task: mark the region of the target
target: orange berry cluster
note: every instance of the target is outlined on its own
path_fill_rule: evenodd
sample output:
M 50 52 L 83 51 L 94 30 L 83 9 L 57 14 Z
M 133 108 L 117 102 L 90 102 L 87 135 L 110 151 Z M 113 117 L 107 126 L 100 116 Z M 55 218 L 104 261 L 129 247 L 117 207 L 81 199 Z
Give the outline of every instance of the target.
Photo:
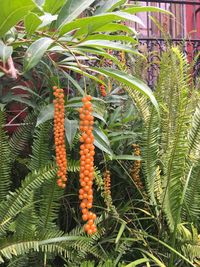
M 105 87 L 102 83 L 102 85 L 100 85 L 100 91 L 102 96 L 105 97 L 106 97 L 107 93 L 106 92 Z
M 82 217 L 83 221 L 87 221 L 84 227 L 84 229 L 89 235 L 94 234 L 97 230 L 96 226 L 94 223 L 96 216 L 93 212 L 89 211 L 93 205 L 93 192 L 92 185 L 93 187 L 94 169 L 94 158 L 95 152 L 94 141 L 94 137 L 92 132 L 93 130 L 94 118 L 92 114 L 92 102 L 91 104 L 92 96 L 88 95 L 82 98 L 83 106 L 79 111 L 80 115 L 79 114 L 80 120 L 80 129 L 81 133 L 80 142 L 82 143 L 80 147 L 80 182 L 81 188 L 79 191 L 79 198 L 81 201 L 80 206 L 82 213 Z
M 107 94 L 105 88 L 105 87 L 102 83 L 100 86 L 100 91 L 102 96 L 105 97 Z M 99 80 L 103 81 L 104 80 L 104 76 L 99 76 Z
M 135 160 L 137 161 L 134 161 L 133 167 L 131 173 L 132 178 L 135 183 L 139 189 L 143 189 L 143 184 L 141 180 L 140 173 L 141 165 L 141 161 Z M 139 145 L 135 144 L 133 144 L 134 154 L 135 156 L 139 156 L 141 155 L 141 151 Z
M 55 86 L 53 87 L 54 93 L 53 92 L 54 96 L 55 97 L 54 102 L 54 136 L 56 151 L 56 162 L 58 167 L 58 171 L 57 174 L 58 178 L 57 183 L 59 187 L 64 188 L 66 187 L 66 183 L 67 179 L 66 175 L 67 171 L 67 166 L 66 149 L 65 142 L 64 121 L 64 93 L 63 89 L 60 89 Z

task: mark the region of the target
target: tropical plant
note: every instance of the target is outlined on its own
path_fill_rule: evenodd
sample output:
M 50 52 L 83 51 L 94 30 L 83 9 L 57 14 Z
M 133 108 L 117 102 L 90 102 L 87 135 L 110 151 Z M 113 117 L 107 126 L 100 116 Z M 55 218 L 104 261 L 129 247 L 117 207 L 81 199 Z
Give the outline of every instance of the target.
M 138 70 L 139 64 L 135 64 L 135 76 L 125 64 L 127 56 L 131 54 L 137 63 L 138 58 L 146 64 L 146 57 L 137 51 L 138 40 L 135 30 L 123 23 L 129 21 L 143 25 L 142 21 L 135 14 L 139 12 L 154 11 L 165 12 L 159 8 L 130 5 L 124 0 L 120 1 L 68 0 L 57 1 L 51 0 L 25 1 L 17 0 L 7 1 L 1 0 L 0 23 L 1 98 L 0 129 L 0 215 L 0 261 L 7 266 L 80 266 L 121 266 L 154 266 L 194 266 L 199 256 L 199 191 L 198 187 L 199 161 L 199 113 L 198 93 L 193 87 L 190 69 L 184 56 L 176 47 L 163 54 L 160 66 L 160 73 L 155 93 L 140 79 Z M 93 115 L 95 119 L 94 133 L 96 151 L 95 162 L 95 205 L 97 233 L 89 238 L 83 231 L 78 199 L 79 143 L 80 138 L 78 109 L 82 106 L 81 98 L 87 94 L 92 95 Z M 52 89 L 55 85 L 64 89 L 65 95 L 65 128 L 67 145 L 69 182 L 66 190 L 60 189 L 57 184 L 52 120 L 54 116 L 53 93 Z M 14 101 L 20 104 L 20 113 L 11 118 L 7 117 Z M 10 126 L 18 117 L 23 124 L 11 133 Z M 140 169 L 140 153 L 143 161 L 142 173 Z M 4 129 L 9 130 L 10 138 Z

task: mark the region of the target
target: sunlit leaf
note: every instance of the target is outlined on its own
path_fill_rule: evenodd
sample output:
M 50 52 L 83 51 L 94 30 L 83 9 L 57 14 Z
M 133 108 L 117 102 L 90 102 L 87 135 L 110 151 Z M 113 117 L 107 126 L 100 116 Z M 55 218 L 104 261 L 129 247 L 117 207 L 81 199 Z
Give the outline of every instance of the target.
M 62 25 L 70 22 L 75 19 L 86 9 L 96 0 L 84 0 L 80 1 L 68 0 L 61 10 L 58 17 L 57 21 L 57 25 L 58 27 L 62 26 Z
M 65 134 L 68 142 L 70 146 L 71 148 L 73 143 L 73 142 L 78 129 L 79 125 L 77 120 L 70 120 L 66 118 L 65 121 Z
M 4 35 L 6 32 L 14 26 L 15 26 L 17 22 L 18 22 L 30 11 L 35 7 L 36 7 L 35 3 L 31 0 L 0 0 L 0 36 Z
M 25 54 L 24 61 L 24 71 L 28 71 L 29 70 L 38 64 L 42 57 L 49 47 L 53 42 L 54 41 L 50 38 L 46 37 L 42 37 L 34 42 L 27 50 Z
M 25 17 L 24 22 L 24 24 L 28 35 L 29 35 L 33 34 L 38 27 L 42 22 L 42 21 L 37 14 L 31 12 Z
M 38 126 L 43 123 L 54 118 L 54 105 L 52 104 L 50 104 L 42 108 L 42 110 L 41 110 L 39 115 L 37 119 L 37 123 L 36 126 Z

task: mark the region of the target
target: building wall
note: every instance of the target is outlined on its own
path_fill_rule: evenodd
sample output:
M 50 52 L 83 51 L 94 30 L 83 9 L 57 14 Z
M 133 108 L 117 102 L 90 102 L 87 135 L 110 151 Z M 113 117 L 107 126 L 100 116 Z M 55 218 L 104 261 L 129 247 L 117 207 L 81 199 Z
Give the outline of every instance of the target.
M 154 17 L 160 24 L 165 33 L 170 35 L 173 38 L 191 38 L 193 39 L 200 38 L 200 5 L 188 5 L 178 4 L 170 3 L 172 4 L 166 3 L 160 3 L 165 1 L 159 1 L 152 3 L 142 1 L 138 3 L 143 6 L 150 5 L 159 7 L 171 11 L 175 15 L 175 19 L 164 14 L 158 13 L 151 13 L 150 15 Z M 138 15 L 143 21 L 145 25 L 145 28 L 136 26 L 138 25 L 131 25 L 136 28 L 140 33 L 140 37 L 163 37 L 158 27 L 154 24 L 146 13 L 139 13 Z M 200 3 L 200 0 L 194 0 L 195 1 Z M 184 0 L 182 1 L 184 4 Z M 130 3 L 132 2 L 134 1 L 130 1 Z M 176 2 L 176 0 L 173 1 Z M 188 0 L 191 1 L 193 0 Z

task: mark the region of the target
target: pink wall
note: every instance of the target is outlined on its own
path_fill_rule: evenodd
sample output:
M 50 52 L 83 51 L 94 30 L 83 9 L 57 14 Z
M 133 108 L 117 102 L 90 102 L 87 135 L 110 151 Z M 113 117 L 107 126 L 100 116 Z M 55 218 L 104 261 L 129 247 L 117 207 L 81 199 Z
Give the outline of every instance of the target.
M 192 5 L 186 5 L 186 23 L 187 33 L 188 37 L 193 39 L 200 38 L 200 10 L 195 15 L 194 6 Z M 195 0 L 198 2 L 200 2 L 200 0 Z M 196 28 L 195 30 L 195 25 L 193 24 L 196 24 Z M 196 11 L 198 8 L 198 6 L 197 8 L 196 6 Z M 196 30 L 196 32 L 193 31 Z M 200 8 L 200 5 L 199 7 Z

